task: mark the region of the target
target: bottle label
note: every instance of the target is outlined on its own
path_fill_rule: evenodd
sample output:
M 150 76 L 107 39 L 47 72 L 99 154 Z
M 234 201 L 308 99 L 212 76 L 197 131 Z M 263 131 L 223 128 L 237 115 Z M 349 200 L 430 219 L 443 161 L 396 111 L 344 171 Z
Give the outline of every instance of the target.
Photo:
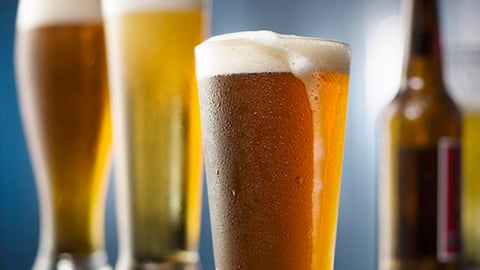
M 438 222 L 437 235 L 438 239 L 437 254 L 439 261 L 444 262 L 449 262 L 458 259 L 460 251 L 460 174 L 460 157 L 460 141 L 456 138 L 451 138 L 447 137 L 440 140 L 438 146 Z

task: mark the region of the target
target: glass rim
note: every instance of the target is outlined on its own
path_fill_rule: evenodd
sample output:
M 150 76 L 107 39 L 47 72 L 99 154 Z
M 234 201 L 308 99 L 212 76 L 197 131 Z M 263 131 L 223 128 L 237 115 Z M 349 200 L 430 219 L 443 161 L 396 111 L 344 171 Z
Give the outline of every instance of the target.
M 266 30 L 259 30 L 257 31 L 247 31 L 229 32 L 212 36 L 196 46 L 197 47 L 210 46 L 210 45 L 214 46 L 223 43 L 235 43 L 242 42 L 242 44 L 247 43 L 255 40 L 253 37 L 257 36 L 262 33 L 273 34 L 280 39 L 284 41 L 290 42 L 294 42 L 298 41 L 302 42 L 322 44 L 331 45 L 346 49 L 347 51 L 351 51 L 352 47 L 349 43 L 334 39 L 325 38 L 310 36 L 306 36 L 291 34 L 283 34 Z

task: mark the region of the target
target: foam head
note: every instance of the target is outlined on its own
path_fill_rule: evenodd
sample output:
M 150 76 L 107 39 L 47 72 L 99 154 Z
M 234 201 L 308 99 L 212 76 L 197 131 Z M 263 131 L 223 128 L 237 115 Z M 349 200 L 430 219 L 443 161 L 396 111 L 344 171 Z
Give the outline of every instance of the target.
M 268 31 L 250 31 L 233 33 L 212 37 L 195 48 L 197 78 L 203 78 L 218 75 L 245 73 L 272 72 L 290 72 L 297 76 L 302 78 L 315 71 L 322 72 L 334 71 L 344 73 L 349 73 L 350 57 L 350 46 L 342 42 L 322 39 L 279 34 Z
M 131 12 L 143 12 L 163 10 L 197 10 L 201 9 L 202 3 L 206 0 L 103 0 L 103 13 L 105 17 Z
M 17 29 L 21 30 L 25 30 L 46 25 L 59 24 L 65 24 L 83 22 L 97 22 L 101 21 L 101 7 L 100 0 L 42 0 L 20 0 L 18 9 L 17 20 Z

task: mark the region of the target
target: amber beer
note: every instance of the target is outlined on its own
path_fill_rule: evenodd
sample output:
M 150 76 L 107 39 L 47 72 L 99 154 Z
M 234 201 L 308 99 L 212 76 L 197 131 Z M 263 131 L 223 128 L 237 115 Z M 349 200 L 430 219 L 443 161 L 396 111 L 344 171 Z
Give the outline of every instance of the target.
M 109 102 L 107 86 L 103 28 L 100 18 L 100 3 L 96 1 L 69 1 L 71 6 L 67 4 L 56 6 L 54 1 L 35 1 L 21 0 L 19 6 L 17 21 L 16 52 L 16 69 L 19 98 L 24 126 L 35 175 L 40 204 L 41 223 L 40 246 L 33 269 L 54 269 L 63 265 L 79 267 L 83 269 L 96 269 L 106 265 L 106 256 L 104 252 L 103 215 L 107 181 L 106 175 L 108 166 L 111 137 Z M 28 12 L 35 9 L 33 15 Z
M 139 269 L 143 267 L 159 267 L 163 269 L 195 269 L 198 262 L 198 245 L 200 226 L 202 168 L 200 139 L 200 123 L 196 82 L 194 74 L 194 47 L 202 40 L 205 19 L 201 0 L 167 1 L 107 1 L 103 2 L 106 21 L 108 57 L 110 70 L 115 140 L 115 169 L 119 223 L 119 252 L 118 269 Z
M 259 31 L 230 34 L 213 38 L 198 46 L 196 51 L 207 178 L 213 236 L 215 264 L 218 270 L 242 269 L 332 269 L 333 263 L 344 138 L 349 72 L 350 47 L 342 43 L 317 39 L 278 35 L 270 32 Z

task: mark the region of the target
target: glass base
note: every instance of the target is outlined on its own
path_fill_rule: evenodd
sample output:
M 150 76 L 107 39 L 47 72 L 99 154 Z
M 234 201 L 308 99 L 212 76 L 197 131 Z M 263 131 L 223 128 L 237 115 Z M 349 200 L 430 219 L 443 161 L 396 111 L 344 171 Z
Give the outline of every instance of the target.
M 108 264 L 107 257 L 105 252 L 95 252 L 95 253 L 86 255 L 84 254 L 62 253 L 61 254 L 51 255 L 39 253 L 32 268 L 34 270 L 101 270 L 112 270 L 112 267 Z
M 201 266 L 199 262 L 199 257 L 198 252 L 194 251 L 175 251 L 167 256 L 158 256 L 154 259 L 146 259 L 147 255 L 140 259 L 127 253 L 123 253 L 121 252 L 116 265 L 115 266 L 115 270 L 202 270 Z
M 120 264 L 116 266 L 116 270 L 202 270 L 200 264 L 190 264 L 182 263 L 164 262 L 160 263 L 154 262 L 134 262 L 136 263 L 132 263 L 127 266 Z

